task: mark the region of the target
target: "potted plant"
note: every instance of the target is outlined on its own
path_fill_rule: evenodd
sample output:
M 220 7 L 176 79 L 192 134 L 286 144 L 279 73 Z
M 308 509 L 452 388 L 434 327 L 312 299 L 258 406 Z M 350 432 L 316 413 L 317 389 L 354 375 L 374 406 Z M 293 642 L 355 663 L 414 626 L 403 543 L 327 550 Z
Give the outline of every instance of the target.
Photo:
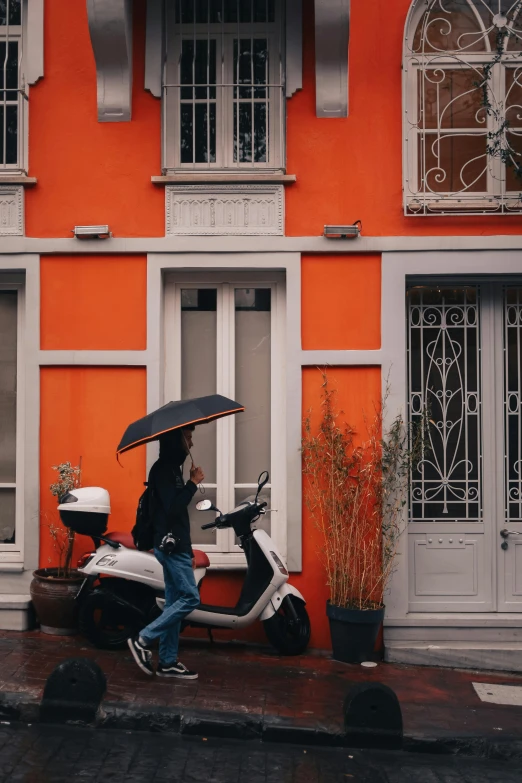
M 45 526 L 48 530 L 58 557 L 58 566 L 39 569 L 33 572 L 33 579 L 30 586 L 30 592 L 35 611 L 39 621 L 42 632 L 57 635 L 71 635 L 77 632 L 77 609 L 75 598 L 84 577 L 71 567 L 75 535 L 73 530 L 67 529 L 46 517 Z M 52 467 L 58 474 L 57 481 L 50 486 L 51 494 L 59 500 L 68 492 L 81 486 L 81 459 L 79 466 L 73 466 L 69 461 Z
M 411 464 L 423 450 L 422 428 L 414 438 L 399 414 L 383 432 L 385 406 L 388 393 L 375 409 L 373 419 L 367 422 L 363 442 L 351 425 L 340 426 L 335 408 L 335 391 L 329 388 L 327 376 L 323 373 L 321 418 L 318 431 L 313 431 L 310 412 L 305 419 L 302 445 L 305 501 L 313 521 L 321 533 L 320 555 L 325 568 L 330 594 L 326 609 L 329 619 L 334 659 L 346 662 L 359 662 L 371 659 L 384 615 L 384 597 L 398 552 L 398 544 L 405 523 L 403 511 L 406 504 Z

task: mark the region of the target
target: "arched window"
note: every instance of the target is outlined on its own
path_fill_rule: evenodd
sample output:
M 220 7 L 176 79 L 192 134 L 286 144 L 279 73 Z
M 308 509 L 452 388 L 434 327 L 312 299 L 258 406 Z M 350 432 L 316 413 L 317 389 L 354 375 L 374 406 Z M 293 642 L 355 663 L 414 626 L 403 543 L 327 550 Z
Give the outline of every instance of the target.
M 522 0 L 414 0 L 406 24 L 403 67 L 404 77 L 404 184 L 405 213 L 410 215 L 449 214 L 522 213 Z

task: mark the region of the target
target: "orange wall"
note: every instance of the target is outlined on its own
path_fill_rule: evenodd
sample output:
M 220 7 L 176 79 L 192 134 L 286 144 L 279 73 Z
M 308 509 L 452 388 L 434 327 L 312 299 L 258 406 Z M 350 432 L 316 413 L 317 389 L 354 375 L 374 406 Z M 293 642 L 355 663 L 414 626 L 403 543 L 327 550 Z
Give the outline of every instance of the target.
M 49 491 L 49 485 L 56 480 L 56 473 L 51 466 L 70 460 L 75 466 L 82 457 L 83 486 L 102 486 L 110 491 L 112 512 L 109 518 L 109 530 L 130 530 L 134 523 L 137 501 L 141 493 L 145 470 L 145 450 L 136 450 L 121 457 L 122 467 L 117 463 L 115 453 L 116 447 L 127 425 L 146 413 L 146 374 L 143 368 L 51 367 L 41 369 L 40 483 L 40 505 L 42 517 L 40 556 L 40 567 L 46 567 L 57 562 L 45 521 L 58 521 L 55 500 Z M 79 535 L 75 548 L 75 557 L 92 549 L 92 540 Z
M 381 299 L 381 256 L 369 255 L 339 255 L 333 256 L 303 255 L 301 266 L 302 302 L 302 349 L 379 349 L 381 344 L 380 321 Z
M 290 99 L 287 106 L 287 172 L 297 175 L 297 183 L 286 190 L 286 233 L 293 236 L 322 234 L 324 224 L 351 223 L 360 218 L 365 236 L 397 235 L 464 235 L 519 234 L 522 228 L 522 217 L 404 217 L 402 209 L 402 156 L 401 67 L 404 26 L 411 0 L 351 0 L 349 66 L 349 117 L 344 119 L 317 119 L 315 115 L 313 0 L 304 0 L 304 89 Z
M 97 122 L 96 73 L 87 20 L 86 3 L 79 0 L 48 0 L 45 5 L 45 76 L 30 91 L 30 175 L 38 178 L 37 186 L 26 191 L 26 232 L 29 237 L 70 237 L 74 225 L 108 224 L 115 236 L 164 236 L 164 189 L 151 185 L 150 176 L 160 174 L 160 101 L 144 91 L 145 0 L 134 0 L 134 77 L 131 122 L 101 123 Z
M 349 117 L 344 119 L 318 119 L 315 115 L 314 37 L 313 0 L 304 0 L 304 87 L 287 102 L 287 171 L 297 175 L 297 182 L 286 190 L 286 232 L 290 235 L 321 235 L 325 224 L 348 223 L 361 218 L 364 235 L 513 234 L 521 231 L 521 217 L 404 217 L 402 212 L 401 67 L 403 31 L 410 0 L 352 0 L 349 60 Z M 47 0 L 45 18 L 45 76 L 30 91 L 30 174 L 38 178 L 37 186 L 26 191 L 26 228 L 28 236 L 67 237 L 76 224 L 108 223 L 116 236 L 162 236 L 164 232 L 164 190 L 150 183 L 150 177 L 161 172 L 161 102 L 144 90 L 145 0 L 134 1 L 134 74 L 131 123 L 97 123 L 95 65 L 89 36 L 85 3 L 66 0 Z
M 147 286 L 146 257 L 142 256 L 44 256 L 41 260 L 41 349 L 49 350 L 144 350 L 146 346 L 146 296 Z

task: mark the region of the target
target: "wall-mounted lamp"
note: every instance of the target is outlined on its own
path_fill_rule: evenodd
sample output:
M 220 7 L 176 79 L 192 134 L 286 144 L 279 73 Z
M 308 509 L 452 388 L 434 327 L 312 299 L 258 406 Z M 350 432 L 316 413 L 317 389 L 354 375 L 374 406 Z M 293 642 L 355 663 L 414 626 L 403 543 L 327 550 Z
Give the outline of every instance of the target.
M 357 238 L 360 236 L 362 229 L 362 224 L 360 220 L 356 220 L 353 225 L 324 225 L 324 237 L 331 239 L 348 239 Z
M 112 237 L 112 234 L 109 229 L 109 225 L 95 225 L 91 226 L 75 226 L 72 232 L 77 239 L 104 239 Z

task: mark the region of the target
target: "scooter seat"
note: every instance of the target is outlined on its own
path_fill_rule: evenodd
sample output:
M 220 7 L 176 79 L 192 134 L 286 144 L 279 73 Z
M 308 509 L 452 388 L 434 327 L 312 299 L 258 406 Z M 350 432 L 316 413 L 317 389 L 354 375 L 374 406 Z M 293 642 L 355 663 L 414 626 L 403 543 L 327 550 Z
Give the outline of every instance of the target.
M 133 538 L 130 532 L 124 532 L 114 531 L 105 535 L 105 538 L 120 544 L 124 547 L 130 549 L 136 549 Z M 196 568 L 205 568 L 209 567 L 210 563 L 209 559 L 206 553 L 200 550 L 193 549 L 196 563 Z

